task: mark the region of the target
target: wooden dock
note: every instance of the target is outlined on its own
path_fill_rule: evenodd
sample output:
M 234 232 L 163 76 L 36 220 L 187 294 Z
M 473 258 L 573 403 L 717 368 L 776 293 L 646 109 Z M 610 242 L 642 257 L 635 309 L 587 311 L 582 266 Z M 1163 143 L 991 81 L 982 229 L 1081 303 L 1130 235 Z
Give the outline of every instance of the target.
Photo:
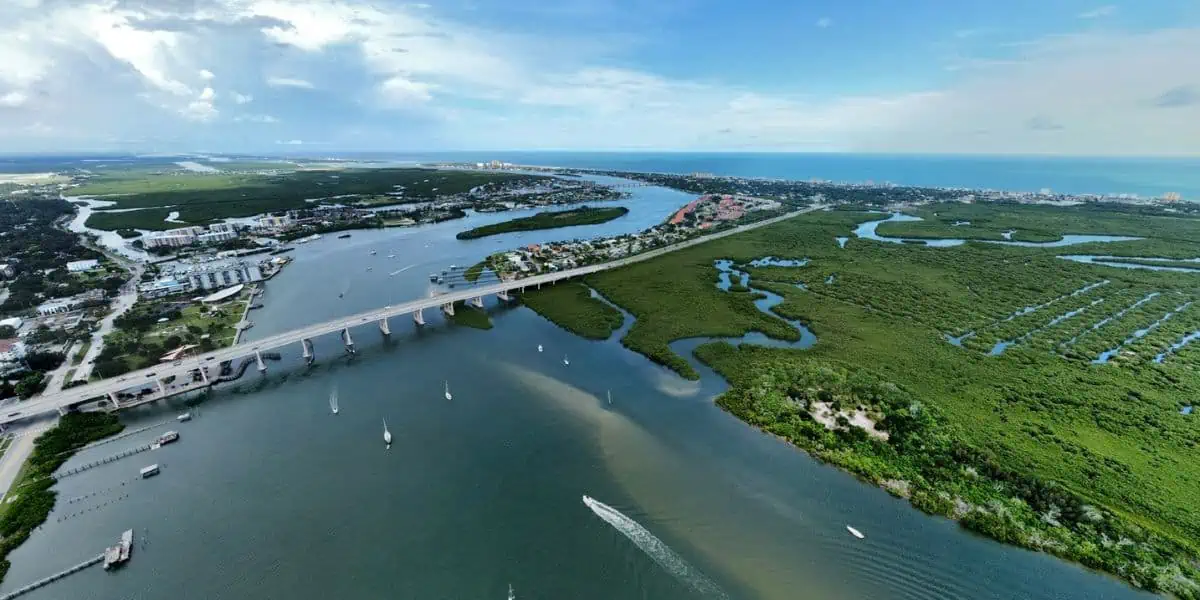
M 17 589 L 0 596 L 0 600 L 10 600 L 38 589 L 65 577 L 97 564 L 103 561 L 104 555 L 100 554 L 70 568 Z
M 113 455 L 97 460 L 54 474 L 52 477 L 57 480 L 100 466 L 137 454 L 157 448 L 160 445 L 156 442 L 146 444 L 125 450 L 117 454 Z

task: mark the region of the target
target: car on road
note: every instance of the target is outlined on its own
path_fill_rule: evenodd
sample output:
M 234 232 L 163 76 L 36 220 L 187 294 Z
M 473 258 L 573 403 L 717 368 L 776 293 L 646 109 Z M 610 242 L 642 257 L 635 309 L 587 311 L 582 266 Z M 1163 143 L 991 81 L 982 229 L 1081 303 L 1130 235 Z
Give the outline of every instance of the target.
M 151 372 L 146 375 L 147 378 L 153 377 L 157 374 L 155 372 Z

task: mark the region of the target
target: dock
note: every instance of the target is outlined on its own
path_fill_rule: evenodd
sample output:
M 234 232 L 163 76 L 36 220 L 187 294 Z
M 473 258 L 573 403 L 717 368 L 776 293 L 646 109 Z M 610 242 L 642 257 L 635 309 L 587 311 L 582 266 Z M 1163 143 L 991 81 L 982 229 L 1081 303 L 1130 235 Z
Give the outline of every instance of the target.
M 0 600 L 10 600 L 31 592 L 65 577 L 73 574 L 100 563 L 104 560 L 105 554 L 100 554 L 70 568 L 17 589 L 1 596 Z

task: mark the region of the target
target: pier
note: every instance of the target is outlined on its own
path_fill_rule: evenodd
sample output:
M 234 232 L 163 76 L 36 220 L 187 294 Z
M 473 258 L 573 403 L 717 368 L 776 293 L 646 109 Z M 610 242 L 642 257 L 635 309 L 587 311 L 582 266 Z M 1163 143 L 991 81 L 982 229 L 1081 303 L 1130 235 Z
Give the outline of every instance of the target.
M 70 568 L 50 576 L 44 578 L 0 596 L 0 600 L 10 600 L 31 592 L 63 578 L 100 563 L 105 559 L 104 554 L 100 554 L 89 559 Z
M 154 449 L 158 448 L 159 444 L 157 442 L 146 444 L 132 448 L 111 456 L 84 464 L 56 474 L 52 476 L 55 480 L 60 480 L 66 477 L 80 473 L 93 468 L 114 462 L 121 459 Z

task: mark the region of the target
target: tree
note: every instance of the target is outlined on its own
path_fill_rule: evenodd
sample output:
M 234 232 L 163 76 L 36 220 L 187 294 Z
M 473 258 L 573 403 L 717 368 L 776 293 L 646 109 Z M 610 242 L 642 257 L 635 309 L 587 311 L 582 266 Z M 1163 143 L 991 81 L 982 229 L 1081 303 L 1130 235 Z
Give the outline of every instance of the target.
M 125 373 L 130 370 L 126 363 L 122 360 L 118 358 L 110 359 L 99 359 L 94 363 L 93 372 L 103 378 L 107 378 L 117 376 Z
M 41 391 L 45 387 L 44 376 L 42 373 L 31 373 L 23 378 L 15 387 L 15 391 L 20 398 L 24 399 L 28 398 Z
M 178 347 L 182 344 L 182 340 L 178 335 L 173 335 L 164 340 L 162 348 L 165 350 L 170 350 Z
M 65 359 L 63 353 L 39 352 L 31 352 L 25 356 L 26 363 L 30 370 L 43 372 L 53 370 L 62 364 Z
M 0 326 L 0 339 L 9 339 L 15 337 L 16 333 L 15 329 L 10 326 Z

